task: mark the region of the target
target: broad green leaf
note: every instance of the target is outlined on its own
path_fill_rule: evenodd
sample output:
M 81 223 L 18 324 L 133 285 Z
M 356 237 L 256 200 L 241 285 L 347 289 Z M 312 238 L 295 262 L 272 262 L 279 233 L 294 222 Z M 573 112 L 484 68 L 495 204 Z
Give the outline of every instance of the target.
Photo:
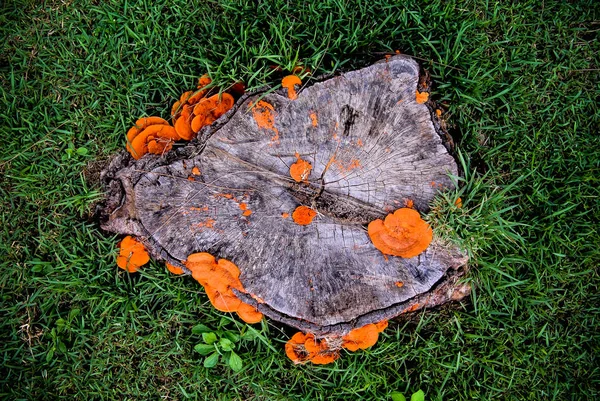
M 194 334 L 198 334 L 207 333 L 212 331 L 209 327 L 203 324 L 197 324 L 199 325 L 195 325 L 192 329 L 192 333 Z
M 242 359 L 234 352 L 233 351 L 230 353 L 229 360 L 229 365 L 232 370 L 236 372 L 240 371 L 242 369 L 243 365 Z
M 219 346 L 225 351 L 232 351 L 234 347 L 234 345 L 232 341 L 227 338 L 221 338 L 219 342 Z
M 250 330 L 249 328 L 249 330 L 242 334 L 241 339 L 246 341 L 250 341 L 255 340 L 258 336 L 257 332 L 254 330 Z
M 67 348 L 64 342 L 60 341 L 58 344 L 58 349 L 61 353 L 65 353 L 67 352 Z
M 214 345 L 202 344 L 197 344 L 194 348 L 194 350 L 202 355 L 207 355 L 214 351 L 215 351 L 215 349 Z
M 217 336 L 214 332 L 210 332 L 208 333 L 202 333 L 202 337 L 204 342 L 207 344 L 212 344 L 217 341 Z
M 204 363 L 204 367 L 209 368 L 211 368 L 217 365 L 219 358 L 219 354 L 216 352 L 205 358 Z
M 46 356 L 46 362 L 48 363 L 53 359 L 54 355 L 54 348 L 53 348 L 49 350 Z
M 392 401 L 406 401 L 406 400 L 405 396 L 402 393 L 395 391 L 391 393 L 391 397 Z
M 413 393 L 411 397 L 411 401 L 425 401 L 425 395 L 423 391 L 421 390 L 416 391 L 418 392 Z

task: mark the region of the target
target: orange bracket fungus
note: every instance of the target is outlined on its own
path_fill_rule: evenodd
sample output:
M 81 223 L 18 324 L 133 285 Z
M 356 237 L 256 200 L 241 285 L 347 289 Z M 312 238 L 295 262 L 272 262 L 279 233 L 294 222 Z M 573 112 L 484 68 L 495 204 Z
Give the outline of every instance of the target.
M 432 230 L 429 226 L 420 216 L 418 211 L 410 208 L 402 208 L 397 210 L 392 214 L 388 214 L 383 221 L 379 219 L 372 221 L 368 226 L 368 234 L 375 247 L 385 254 L 407 258 L 411 258 L 420 254 L 428 247 L 432 240 L 433 236 Z
M 143 244 L 142 244 L 133 237 L 128 235 L 118 244 L 119 248 L 119 254 L 117 257 L 117 266 L 130 273 L 134 273 L 142 266 L 149 262 L 150 257 Z
M 326 364 L 348 353 L 372 348 L 390 318 L 465 297 L 470 288 L 460 280 L 467 270 L 467 256 L 459 247 L 438 238 L 423 218 L 437 194 L 456 189 L 451 177 L 459 174 L 451 143 L 428 97 L 429 83 L 415 60 L 406 55 L 393 55 L 378 63 L 298 88 L 298 79 L 288 76 L 282 83 L 289 91 L 264 89 L 242 96 L 231 87 L 219 94 L 207 77 L 201 78 L 197 89 L 183 94 L 173 107 L 172 123 L 152 117 L 137 121 L 128 137 L 128 148 L 136 158 L 122 151 L 104 170 L 101 179 L 107 191 L 99 211 L 102 229 L 143 239 L 146 249 L 176 274 L 180 272 L 202 285 L 209 303 L 220 312 L 233 314 L 251 324 L 266 317 L 300 330 L 285 347 L 286 354 L 296 363 Z M 133 251 L 121 250 L 118 263 L 133 271 L 142 263 Z M 161 158 L 175 140 L 178 146 Z

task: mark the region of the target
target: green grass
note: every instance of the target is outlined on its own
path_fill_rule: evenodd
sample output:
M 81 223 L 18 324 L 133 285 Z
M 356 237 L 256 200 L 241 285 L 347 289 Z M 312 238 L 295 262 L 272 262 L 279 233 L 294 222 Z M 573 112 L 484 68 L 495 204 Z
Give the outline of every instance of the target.
M 600 307 L 598 267 L 600 260 L 600 62 L 600 8 L 595 1 L 564 2 L 408 1 L 204 1 L 196 4 L 180 1 L 8 1 L 0 10 L 0 190 L 0 356 L 2 360 L 0 398 L 14 400 L 76 399 L 341 400 L 389 400 L 393 390 L 411 393 L 423 388 L 427 400 L 590 400 L 600 397 Z M 88 215 L 101 194 L 91 177 L 96 165 L 124 147 L 124 133 L 136 118 L 145 115 L 168 116 L 171 103 L 206 70 L 223 86 L 241 79 L 251 88 L 278 81 L 278 73 L 269 66 L 306 65 L 317 75 L 361 67 L 396 49 L 419 57 L 434 82 L 432 98 L 441 104 L 466 166 L 462 189 L 437 201 L 431 219 L 440 235 L 462 238 L 473 258 L 469 275 L 475 289 L 472 297 L 461 304 L 419 313 L 391 324 L 378 344 L 366 352 L 345 355 L 336 363 L 327 367 L 293 366 L 282 352 L 290 331 L 270 322 L 259 329 L 260 337 L 240 346 L 244 369 L 235 375 L 227 368 L 204 369 L 201 356 L 192 349 L 201 339 L 190 330 L 197 322 L 239 333 L 247 329 L 233 320 L 223 322 L 191 278 L 176 278 L 155 262 L 134 278 L 115 268 L 115 237 L 104 234 Z M 452 206 L 457 195 L 463 198 L 463 209 Z

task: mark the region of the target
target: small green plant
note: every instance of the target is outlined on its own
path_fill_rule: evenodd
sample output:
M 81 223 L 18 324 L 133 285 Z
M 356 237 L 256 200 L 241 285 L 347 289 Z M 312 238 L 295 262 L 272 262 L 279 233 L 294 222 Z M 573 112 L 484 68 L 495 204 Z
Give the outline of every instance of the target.
M 410 400 L 411 401 L 425 401 L 425 395 L 423 391 L 422 390 L 418 390 L 418 391 L 412 394 Z M 401 392 L 395 391 L 391 393 L 391 397 L 392 401 L 406 401 L 406 397 Z
M 243 362 L 241 358 L 235 351 L 239 346 L 241 341 L 253 341 L 259 336 L 256 330 L 248 326 L 240 333 L 237 333 L 232 330 L 228 330 L 225 326 L 229 321 L 223 318 L 215 331 L 203 324 L 198 324 L 192 328 L 192 333 L 202 337 L 202 342 L 194 346 L 195 351 L 206 357 L 203 363 L 206 368 L 214 368 L 221 360 L 234 371 L 239 372 L 243 367 Z

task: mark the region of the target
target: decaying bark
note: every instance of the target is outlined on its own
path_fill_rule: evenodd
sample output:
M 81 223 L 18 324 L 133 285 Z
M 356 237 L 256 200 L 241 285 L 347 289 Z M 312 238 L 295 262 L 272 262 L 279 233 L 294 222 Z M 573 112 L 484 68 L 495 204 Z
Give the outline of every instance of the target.
M 147 155 L 135 163 L 126 153 L 116 157 L 104 174 L 108 198 L 102 212 L 102 228 L 112 232 L 137 235 L 154 256 L 180 266 L 190 253 L 207 252 L 235 263 L 242 272 L 241 281 L 248 294 L 238 294 L 243 301 L 255 305 L 267 316 L 303 330 L 318 334 L 343 334 L 353 328 L 396 316 L 402 312 L 461 298 L 469 288 L 457 283 L 467 259 L 460 251 L 435 239 L 427 251 L 411 259 L 386 257 L 373 246 L 366 232 L 366 224 L 412 201 L 417 210 L 424 212 L 438 191 L 454 187 L 447 174 L 457 174 L 457 167 L 433 124 L 434 117 L 427 105 L 414 101 L 420 72 L 417 63 L 405 56 L 395 56 L 389 60 L 318 83 L 301 90 L 296 100 L 289 100 L 283 92 L 255 94 L 241 99 L 234 109 L 215 125 L 202 131 L 196 140 L 164 156 Z M 313 168 L 307 181 L 298 183 L 290 177 L 290 167 L 299 157 L 311 163 Z M 319 213 L 310 225 L 302 226 L 294 223 L 290 215 L 299 204 L 311 207 Z

